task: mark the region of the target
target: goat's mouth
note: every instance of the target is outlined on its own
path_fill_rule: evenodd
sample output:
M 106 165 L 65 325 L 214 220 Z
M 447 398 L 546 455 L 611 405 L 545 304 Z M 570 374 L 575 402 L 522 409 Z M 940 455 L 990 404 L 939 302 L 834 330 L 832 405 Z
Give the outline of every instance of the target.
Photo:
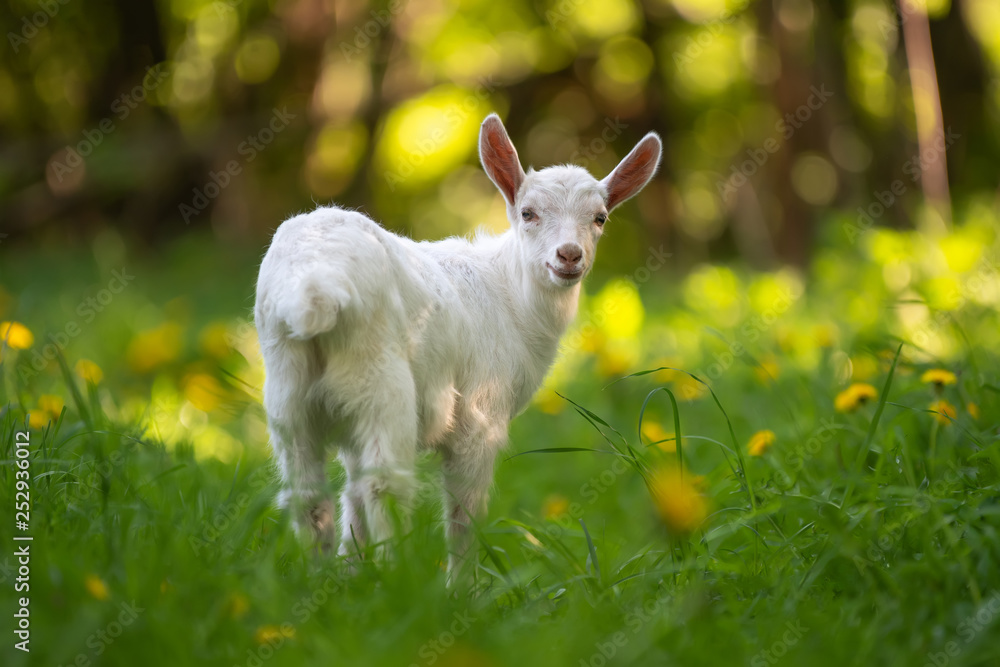
M 546 266 L 552 275 L 557 279 L 556 282 L 560 284 L 567 285 L 572 284 L 581 279 L 584 274 L 584 272 L 582 268 L 572 272 L 563 271 L 555 268 L 551 263 L 546 263 Z

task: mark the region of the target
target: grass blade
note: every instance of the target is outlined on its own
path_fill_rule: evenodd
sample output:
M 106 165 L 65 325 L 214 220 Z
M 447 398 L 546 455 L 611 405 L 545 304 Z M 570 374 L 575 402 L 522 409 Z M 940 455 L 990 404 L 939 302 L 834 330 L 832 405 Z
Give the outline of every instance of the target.
M 525 451 L 513 455 L 504 460 L 505 462 L 524 455 L 533 454 L 546 454 L 559 453 L 582 452 L 592 452 L 605 454 L 609 454 L 626 458 L 628 457 L 616 451 L 610 451 L 592 448 L 576 447 L 555 447 L 551 448 L 544 448 Z
M 675 446 L 680 464 L 681 475 L 683 475 L 684 463 L 681 426 L 679 412 L 679 408 L 675 397 L 672 391 L 665 387 L 659 387 L 649 393 L 643 403 L 640 411 L 638 427 L 639 442 L 641 443 L 642 422 L 646 408 L 653 395 L 659 391 L 664 391 L 669 397 L 672 405 L 674 422 L 674 434 Z
M 731 421 L 728 415 L 711 386 L 696 375 L 682 369 L 664 366 L 654 369 L 638 372 L 619 378 L 606 386 L 606 388 L 620 381 L 661 371 L 668 370 L 683 373 L 706 387 L 712 397 L 714 402 L 725 418 L 737 457 L 739 465 L 739 472 L 734 471 L 739 479 L 743 479 L 752 510 L 757 510 L 756 500 L 752 482 L 747 471 L 742 451 L 740 447 Z
M 845 492 L 841 507 L 846 507 L 854 488 L 856 476 L 860 474 L 865 459 L 869 451 L 886 404 L 903 344 L 901 343 L 897 348 L 886 380 L 864 442 L 860 449 L 852 467 L 852 477 Z
M 599 582 L 603 583 L 603 579 L 600 568 L 595 546 L 582 518 L 578 520 L 583 530 L 587 543 L 591 561 L 593 564 L 596 575 Z

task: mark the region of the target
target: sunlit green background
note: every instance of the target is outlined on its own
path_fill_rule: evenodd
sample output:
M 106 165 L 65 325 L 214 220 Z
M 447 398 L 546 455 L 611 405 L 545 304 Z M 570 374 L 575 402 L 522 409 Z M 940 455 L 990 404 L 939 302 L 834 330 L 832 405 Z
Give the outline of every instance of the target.
M 843 304 L 822 314 L 825 338 L 846 348 L 837 326 L 864 331 L 887 321 L 905 335 L 928 321 L 930 310 L 959 306 L 961 281 L 994 242 L 1000 165 L 1000 4 L 986 0 L 926 3 L 940 95 L 913 95 L 902 32 L 921 10 L 913 3 L 713 0 L 563 0 L 559 2 L 284 2 L 176 0 L 156 3 L 56 2 L 51 17 L 34 2 L 9 2 L 2 20 L 8 43 L 0 73 L 0 254 L 0 318 L 24 322 L 40 340 L 80 317 L 77 309 L 122 267 L 141 276 L 64 347 L 68 357 L 88 359 L 123 383 L 119 409 L 130 415 L 160 405 L 167 440 L 178 430 L 194 431 L 210 452 L 228 457 L 265 441 L 260 417 L 254 412 L 237 442 L 227 438 L 217 403 L 219 362 L 255 388 L 261 383 L 249 316 L 255 264 L 277 223 L 295 213 L 331 201 L 363 210 L 392 229 L 424 239 L 507 227 L 501 199 L 476 162 L 479 121 L 491 110 L 501 113 L 527 167 L 574 161 L 602 176 L 650 129 L 664 138 L 665 156 L 659 177 L 609 224 L 589 292 L 609 278 L 632 275 L 655 248 L 672 256 L 645 289 L 677 284 L 691 310 L 659 314 L 664 336 L 647 352 L 633 340 L 643 326 L 643 304 L 568 356 L 597 352 L 611 372 L 625 371 L 648 356 L 699 361 L 699 329 L 707 323 L 730 327 L 783 289 L 798 295 L 813 277 Z M 946 193 L 925 194 L 921 178 L 919 132 L 952 134 L 946 159 L 924 153 L 928 165 L 946 165 Z M 816 360 L 804 329 L 786 320 L 780 326 L 798 364 Z M 943 359 L 958 353 L 958 341 L 944 330 L 921 345 Z M 943 108 L 941 124 L 920 130 L 914 99 Z M 973 298 L 996 305 L 995 271 Z M 40 389 L 57 364 L 48 360 L 27 386 Z M 881 313 L 876 304 L 889 299 L 907 303 L 903 308 Z M 171 273 L 167 281 L 142 273 L 152 267 Z
M 248 646 L 263 646 L 314 575 L 266 493 L 259 493 L 208 564 L 188 547 L 217 507 L 268 461 L 267 433 L 259 396 L 264 375 L 251 316 L 256 268 L 276 225 L 296 213 L 332 202 L 363 211 L 393 230 L 422 240 L 506 229 L 503 201 L 478 164 L 476 133 L 487 112 L 500 113 L 526 168 L 573 161 L 602 178 L 648 130 L 662 135 L 665 151 L 660 173 L 640 195 L 613 213 L 560 359 L 527 413 L 513 422 L 511 454 L 546 447 L 601 447 L 603 442 L 560 393 L 609 418 L 633 443 L 675 455 L 673 413 L 662 393 L 635 427 L 644 396 L 658 384 L 672 389 L 684 414 L 684 453 L 710 508 L 746 514 L 760 543 L 737 530 L 717 536 L 729 514 L 707 520 L 692 552 L 666 540 L 640 476 L 618 474 L 597 503 L 584 502 L 587 525 L 601 532 L 600 559 L 620 558 L 618 574 L 598 574 L 577 522 L 560 520 L 579 562 L 538 575 L 514 555 L 544 548 L 501 523 L 512 518 L 539 527 L 558 521 L 607 465 L 605 459 L 522 457 L 500 464 L 490 529 L 510 568 L 475 603 L 478 617 L 494 619 L 440 664 L 515 664 L 518 646 L 529 645 L 556 662 L 590 657 L 594 642 L 622 625 L 603 603 L 630 604 L 652 588 L 606 585 L 677 557 L 671 611 L 626 650 L 627 663 L 711 656 L 717 622 L 736 663 L 747 664 L 797 617 L 814 628 L 866 618 L 846 645 L 814 632 L 795 664 L 842 664 L 863 645 L 871 664 L 921 664 L 1000 583 L 987 565 L 1000 554 L 995 511 L 1000 277 L 1000 3 L 995 0 L 627 0 L 489 1 L 187 0 L 2 0 L 0 56 L 0 331 L 4 436 L 25 419 L 56 453 L 35 463 L 49 486 L 34 515 L 50 531 L 37 562 L 40 643 L 67 627 L 72 641 L 44 649 L 41 658 L 69 663 L 92 630 L 117 614 L 114 602 L 137 594 L 152 610 L 106 664 L 125 664 L 152 645 L 167 659 L 236 665 Z M 414 567 L 391 580 L 365 579 L 348 596 L 299 628 L 281 665 L 331 655 L 378 664 L 408 664 L 460 605 L 445 592 L 436 565 L 444 544 L 420 544 Z M 938 517 L 893 575 L 856 574 L 850 558 L 883 534 L 890 485 L 926 490 L 932 467 L 964 471 Z M 658 367 L 681 368 L 706 380 L 724 404 L 768 511 L 749 508 L 729 457 L 706 444 L 732 437 L 705 386 L 678 371 L 662 371 L 601 390 L 622 375 Z M 793 498 L 771 484 L 825 418 L 844 433 L 806 466 L 810 478 Z M 874 406 L 841 407 L 836 396 L 868 384 L 880 399 L 899 344 L 894 394 L 878 437 L 867 436 Z M 938 529 L 961 514 L 970 535 L 960 559 L 936 552 Z M 109 454 L 137 441 L 154 448 L 103 479 L 87 477 Z M 852 477 L 855 448 L 864 442 L 880 454 L 875 481 Z M 857 480 L 859 508 L 823 520 L 815 517 Z M 794 539 L 764 556 L 773 514 Z M 174 645 L 191 606 L 208 610 L 194 633 Z M 535 623 L 551 622 L 567 643 L 555 647 L 534 636 Z M 928 369 L 947 369 L 959 379 L 946 387 L 920 380 Z M 994 664 L 988 646 L 977 644 L 961 664 Z M 353 621 L 382 638 L 376 651 L 350 632 Z M 399 609 L 404 593 L 427 606 Z M 77 502 L 77 482 L 96 484 Z M 321 623 L 345 621 L 325 636 Z M 665 254 L 662 268 L 641 268 Z

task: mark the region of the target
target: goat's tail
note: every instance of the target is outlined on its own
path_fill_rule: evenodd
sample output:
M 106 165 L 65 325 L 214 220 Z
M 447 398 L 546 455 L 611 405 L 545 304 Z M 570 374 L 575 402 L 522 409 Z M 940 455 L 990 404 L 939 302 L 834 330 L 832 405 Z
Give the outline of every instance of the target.
M 308 340 L 333 329 L 337 323 L 339 316 L 352 300 L 349 285 L 343 277 L 335 272 L 329 271 L 311 271 L 294 283 L 277 305 L 276 314 L 289 328 L 289 337 L 298 340 Z

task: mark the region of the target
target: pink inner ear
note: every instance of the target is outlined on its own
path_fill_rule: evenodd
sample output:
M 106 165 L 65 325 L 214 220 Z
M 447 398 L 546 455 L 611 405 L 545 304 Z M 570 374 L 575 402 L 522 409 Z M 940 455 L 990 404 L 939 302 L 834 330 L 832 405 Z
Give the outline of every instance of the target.
M 516 151 L 501 128 L 492 123 L 484 133 L 484 141 L 482 145 L 482 156 L 485 167 L 491 177 L 508 200 L 512 203 L 520 186 L 523 173 L 517 157 Z
M 634 150 L 614 171 L 608 180 L 608 198 L 607 207 L 611 209 L 636 194 L 650 179 L 657 164 L 658 150 L 657 143 L 653 140 L 643 140 Z

